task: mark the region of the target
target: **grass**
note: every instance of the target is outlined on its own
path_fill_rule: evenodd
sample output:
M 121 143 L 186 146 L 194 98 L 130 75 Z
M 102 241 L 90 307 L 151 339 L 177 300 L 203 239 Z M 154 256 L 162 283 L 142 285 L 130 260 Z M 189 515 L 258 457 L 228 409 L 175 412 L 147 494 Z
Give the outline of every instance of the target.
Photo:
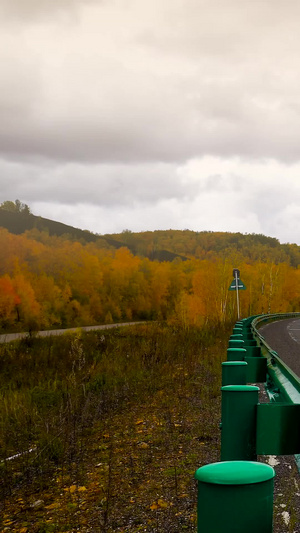
M 228 332 L 208 328 L 187 330 L 162 324 L 142 324 L 125 328 L 77 334 L 44 339 L 33 338 L 0 346 L 0 392 L 2 408 L 0 414 L 0 493 L 3 522 L 1 531 L 25 533 L 62 532 L 85 532 L 192 531 L 196 531 L 196 489 L 193 477 L 196 467 L 219 460 L 219 437 L 221 366 L 227 346 Z M 5 460 L 16 453 L 22 454 L 14 460 Z

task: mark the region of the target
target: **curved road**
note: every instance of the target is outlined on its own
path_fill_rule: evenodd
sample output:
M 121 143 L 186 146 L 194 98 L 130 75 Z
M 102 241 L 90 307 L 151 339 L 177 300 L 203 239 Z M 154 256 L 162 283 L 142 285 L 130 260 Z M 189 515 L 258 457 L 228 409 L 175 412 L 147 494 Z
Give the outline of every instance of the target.
M 259 333 L 261 333 L 270 347 L 277 352 L 279 356 L 296 375 L 300 376 L 300 319 L 291 318 L 293 319 L 280 320 L 265 325 L 259 328 Z

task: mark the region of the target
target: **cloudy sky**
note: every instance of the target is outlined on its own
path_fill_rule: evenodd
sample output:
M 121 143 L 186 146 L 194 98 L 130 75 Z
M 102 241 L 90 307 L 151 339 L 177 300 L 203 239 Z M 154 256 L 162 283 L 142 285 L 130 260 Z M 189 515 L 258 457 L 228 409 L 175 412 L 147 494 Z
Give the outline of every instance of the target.
M 293 0 L 0 0 L 0 201 L 19 199 L 28 204 L 34 213 L 101 234 L 129 230 L 181 229 L 261 233 L 277 238 L 282 242 L 300 242 L 300 1 Z

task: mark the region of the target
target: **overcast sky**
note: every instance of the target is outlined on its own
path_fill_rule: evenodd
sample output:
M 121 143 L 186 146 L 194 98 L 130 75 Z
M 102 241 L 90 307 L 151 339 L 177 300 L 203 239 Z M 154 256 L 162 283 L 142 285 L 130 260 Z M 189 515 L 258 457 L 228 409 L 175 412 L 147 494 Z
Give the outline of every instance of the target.
M 19 199 L 30 206 L 33 213 L 101 234 L 129 230 L 181 229 L 260 233 L 278 238 L 282 242 L 300 242 L 300 1 L 293 0 L 0 0 L 0 201 Z

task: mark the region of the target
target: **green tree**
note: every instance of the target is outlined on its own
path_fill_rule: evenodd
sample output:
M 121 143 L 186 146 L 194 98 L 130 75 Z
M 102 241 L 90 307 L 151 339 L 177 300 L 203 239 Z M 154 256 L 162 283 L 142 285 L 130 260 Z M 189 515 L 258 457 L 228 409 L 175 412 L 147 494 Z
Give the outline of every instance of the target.
M 31 214 L 30 208 L 27 204 L 23 203 L 18 199 L 14 201 L 16 202 L 10 201 L 4 201 L 0 206 L 1 209 L 12 212 L 17 213 L 28 214 L 26 215 Z
M 1 209 L 12 212 L 17 212 L 17 208 L 14 202 L 12 201 L 4 201 L 0 206 Z

